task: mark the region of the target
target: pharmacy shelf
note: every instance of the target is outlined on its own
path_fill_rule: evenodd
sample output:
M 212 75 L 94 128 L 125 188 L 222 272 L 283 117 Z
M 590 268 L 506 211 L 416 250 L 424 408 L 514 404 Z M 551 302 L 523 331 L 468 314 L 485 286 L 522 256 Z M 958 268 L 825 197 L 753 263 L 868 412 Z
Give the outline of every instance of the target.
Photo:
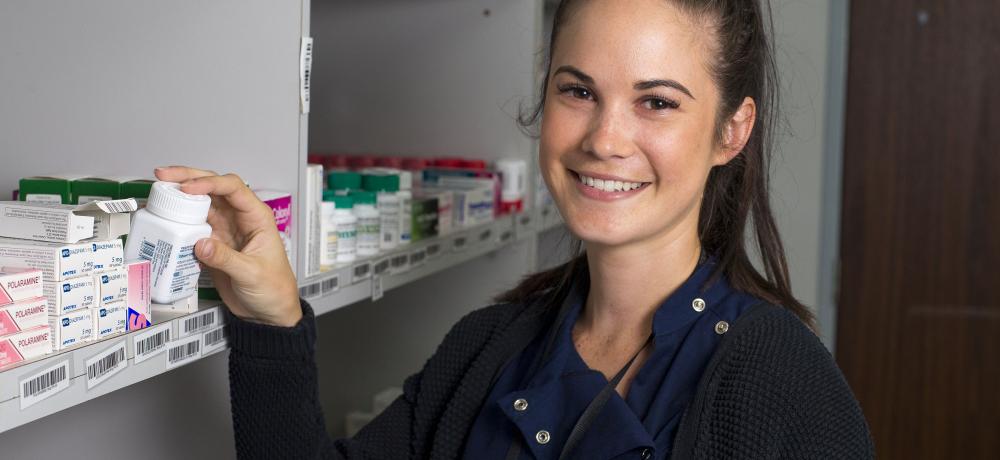
M 4 432 L 221 352 L 227 348 L 223 330 L 222 303 L 202 301 L 197 312 L 186 314 L 158 313 L 152 327 L 85 344 L 15 366 L 0 372 L 0 433 Z M 501 218 L 493 222 L 417 243 L 331 270 L 301 283 L 300 292 L 312 305 L 316 314 L 320 315 L 360 301 L 379 298 L 386 292 L 524 240 L 561 223 L 554 207 L 544 207 L 538 210 Z M 26 395 L 32 381 L 41 382 L 48 376 L 56 376 L 43 391 Z

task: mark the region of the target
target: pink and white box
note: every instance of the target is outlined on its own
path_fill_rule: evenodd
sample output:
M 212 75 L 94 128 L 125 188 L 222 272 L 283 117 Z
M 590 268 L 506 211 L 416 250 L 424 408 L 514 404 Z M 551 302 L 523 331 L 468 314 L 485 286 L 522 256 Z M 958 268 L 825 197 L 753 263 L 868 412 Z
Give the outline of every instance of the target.
M 128 287 L 126 296 L 127 316 L 127 330 L 131 331 L 148 327 L 152 324 L 151 301 L 151 266 L 149 260 L 126 263 Z
M 31 359 L 48 354 L 52 352 L 52 332 L 49 326 L 43 326 L 9 335 L 0 337 L 0 368 L 23 361 Z
M 43 275 L 41 270 L 22 268 L 0 267 L 0 305 L 4 305 L 16 302 L 35 298 L 43 296 Z
M 48 310 L 47 303 L 45 298 L 36 298 L 18 302 L 5 306 L 0 306 L 0 336 L 3 336 L 31 329 L 48 324 Z

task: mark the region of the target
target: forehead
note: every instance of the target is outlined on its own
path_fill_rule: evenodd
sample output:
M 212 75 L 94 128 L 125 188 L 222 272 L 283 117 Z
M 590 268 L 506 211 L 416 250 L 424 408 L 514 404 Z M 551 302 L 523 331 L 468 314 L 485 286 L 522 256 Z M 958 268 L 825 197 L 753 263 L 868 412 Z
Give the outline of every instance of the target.
M 685 79 L 684 84 L 698 86 L 697 81 L 708 79 L 708 64 L 712 56 L 711 47 L 713 37 L 707 22 L 684 11 L 668 0 L 583 0 L 574 5 L 562 25 L 552 53 L 553 65 L 574 65 L 598 79 L 626 78 L 631 81 L 659 78 Z

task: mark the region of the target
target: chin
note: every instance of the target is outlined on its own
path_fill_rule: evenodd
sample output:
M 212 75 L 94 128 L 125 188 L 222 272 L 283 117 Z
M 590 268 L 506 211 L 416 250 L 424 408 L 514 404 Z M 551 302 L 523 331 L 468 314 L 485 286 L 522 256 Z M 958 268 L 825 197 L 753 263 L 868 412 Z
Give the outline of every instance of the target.
M 620 246 L 637 239 L 637 235 L 627 230 L 634 227 L 623 225 L 621 221 L 596 218 L 570 212 L 563 214 L 565 223 L 571 234 L 588 245 L 611 246 Z

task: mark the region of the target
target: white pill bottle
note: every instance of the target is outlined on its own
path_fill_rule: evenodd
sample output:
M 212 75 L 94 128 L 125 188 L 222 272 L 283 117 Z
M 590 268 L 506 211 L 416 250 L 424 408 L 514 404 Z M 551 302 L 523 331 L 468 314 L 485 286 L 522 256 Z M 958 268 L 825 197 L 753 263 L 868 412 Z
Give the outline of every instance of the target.
M 151 261 L 151 298 L 154 303 L 168 304 L 188 297 L 196 293 L 200 271 L 199 265 L 194 255 L 195 242 L 211 235 L 212 229 L 206 222 L 211 203 L 210 197 L 206 195 L 190 195 L 181 191 L 178 184 L 160 181 L 153 184 L 146 207 L 136 212 L 125 250 L 125 257 L 127 261 L 146 260 Z

